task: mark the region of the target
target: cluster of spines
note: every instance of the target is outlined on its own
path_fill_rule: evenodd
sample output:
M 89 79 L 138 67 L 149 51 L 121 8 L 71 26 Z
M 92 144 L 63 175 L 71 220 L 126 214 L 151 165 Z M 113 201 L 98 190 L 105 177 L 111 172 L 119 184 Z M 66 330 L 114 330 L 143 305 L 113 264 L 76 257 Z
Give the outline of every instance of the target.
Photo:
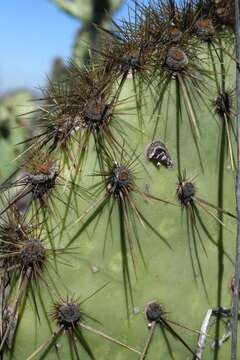
M 1 189 L 3 193 L 9 192 L 10 200 L 4 205 L 0 215 L 15 216 L 18 212 L 17 207 L 22 200 L 26 199 L 25 213 L 22 220 L 13 218 L 19 230 L 15 239 L 4 240 L 6 229 L 1 232 L 2 263 L 3 273 L 10 277 L 12 270 L 18 268 L 21 286 L 27 289 L 32 288 L 31 282 L 42 276 L 50 251 L 55 258 L 57 252 L 51 230 L 46 212 L 63 222 L 61 234 L 64 230 L 66 213 L 72 210 L 72 198 L 85 190 L 78 185 L 91 142 L 93 140 L 97 164 L 94 175 L 99 176 L 100 180 L 95 189 L 97 194 L 101 194 L 95 203 L 84 213 L 77 217 L 76 223 L 87 219 L 67 244 L 66 249 L 75 241 L 92 221 L 100 216 L 105 207 L 109 213 L 109 223 L 114 206 L 118 209 L 124 285 L 128 309 L 128 296 L 133 302 L 128 256 L 129 252 L 136 272 L 134 242 L 143 258 L 136 222 L 146 225 L 169 246 L 168 242 L 140 212 L 135 198 L 137 194 L 144 198 L 170 204 L 167 200 L 145 193 L 136 185 L 135 166 L 138 159 L 128 140 L 128 129 L 136 130 L 131 124 L 127 125 L 117 108 L 127 103 L 128 99 L 121 99 L 122 89 L 130 76 L 132 79 L 140 132 L 143 128 L 142 99 L 143 89 L 148 89 L 155 99 L 154 110 L 150 117 L 154 122 L 153 139 L 158 132 L 159 116 L 164 97 L 169 93 L 170 84 L 174 83 L 176 90 L 176 138 L 178 173 L 177 198 L 183 207 L 187 209 L 187 220 L 190 224 L 199 270 L 201 269 L 196 248 L 196 235 L 205 251 L 203 242 L 198 230 L 197 221 L 207 236 L 212 239 L 199 214 L 200 207 L 222 224 L 222 220 L 208 210 L 209 206 L 222 213 L 226 212 L 222 209 L 209 203 L 196 195 L 196 189 L 192 180 L 188 180 L 181 173 L 180 124 L 182 117 L 181 103 L 184 103 L 189 120 L 189 125 L 198 154 L 200 159 L 198 139 L 200 134 L 200 126 L 194 107 L 195 96 L 204 97 L 207 83 L 212 80 L 216 65 L 213 60 L 213 71 L 207 71 L 205 66 L 197 59 L 206 42 L 211 56 L 213 50 L 215 58 L 225 50 L 221 42 L 232 32 L 233 17 L 231 4 L 223 1 L 217 4 L 206 0 L 176 2 L 171 0 L 159 1 L 146 5 L 136 4 L 134 20 L 130 18 L 120 24 L 113 23 L 114 30 L 110 31 L 100 28 L 102 42 L 96 51 L 93 62 L 82 68 L 71 62 L 67 68 L 68 74 L 63 82 L 50 84 L 49 88 L 43 90 L 42 102 L 34 116 L 40 131 L 33 137 L 24 141 L 27 145 L 22 166 L 24 174 L 14 182 L 10 179 L 3 184 Z M 54 316 L 61 329 L 68 330 L 73 328 L 80 322 L 81 314 L 75 319 L 78 303 L 73 300 L 56 304 Z M 232 112 L 230 96 L 226 89 L 218 92 L 214 105 L 216 113 L 225 121 L 230 120 Z M 157 151 L 148 158 L 158 166 L 172 167 L 173 163 L 165 144 L 157 141 Z M 33 236 L 34 231 L 41 233 L 43 228 L 50 240 L 49 250 L 38 234 Z M 54 201 L 61 201 L 67 209 L 63 218 L 54 205 Z M 19 297 L 15 297 L 12 320 L 16 315 L 19 304 L 25 302 Z M 67 199 L 62 199 L 58 190 L 59 185 L 67 188 Z M 21 230 L 30 212 L 31 224 L 26 226 L 32 230 Z M 8 333 L 2 330 L 2 351 L 10 330 L 8 325 Z M 63 175 L 65 170 L 70 174 L 66 180 Z M 70 323 L 67 319 L 70 315 L 75 318 Z M 202 272 L 201 277 L 206 291 Z M 106 231 L 111 227 L 108 222 Z M 24 298 L 24 289 L 20 296 Z

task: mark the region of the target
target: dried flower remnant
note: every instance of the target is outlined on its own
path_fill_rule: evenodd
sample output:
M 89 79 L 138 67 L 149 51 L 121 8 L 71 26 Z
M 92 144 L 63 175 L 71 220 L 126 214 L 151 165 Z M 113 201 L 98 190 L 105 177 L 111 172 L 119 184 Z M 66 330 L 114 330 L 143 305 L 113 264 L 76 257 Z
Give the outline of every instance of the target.
M 172 47 L 168 50 L 166 58 L 166 66 L 171 70 L 174 72 L 180 72 L 184 70 L 187 66 L 189 62 L 188 59 L 188 58 L 184 51 L 177 47 Z
M 215 29 L 211 19 L 205 18 L 203 18 L 196 21 L 195 28 L 196 34 L 197 36 L 200 40 L 208 42 L 211 41 L 215 34 Z
M 163 143 L 159 140 L 155 140 L 147 147 L 146 152 L 146 159 L 150 161 L 158 168 L 161 166 L 163 166 L 167 168 L 172 168 L 174 167 L 174 163 L 167 148 L 164 143 Z

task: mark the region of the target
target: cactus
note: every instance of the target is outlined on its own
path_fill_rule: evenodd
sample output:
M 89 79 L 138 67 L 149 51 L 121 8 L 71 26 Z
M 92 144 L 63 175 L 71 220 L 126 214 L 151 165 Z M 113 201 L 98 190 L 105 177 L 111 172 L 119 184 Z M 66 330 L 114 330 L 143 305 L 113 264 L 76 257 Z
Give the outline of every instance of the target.
M 1 258 L 1 288 L 0 351 L 3 359 L 118 359 L 196 359 L 221 360 L 229 358 L 230 349 L 232 296 L 236 285 L 234 278 L 235 232 L 236 225 L 234 183 L 236 149 L 234 73 L 236 62 L 233 55 L 234 42 L 232 26 L 232 12 L 228 23 L 229 4 L 204 1 L 178 3 L 161 0 L 134 8 L 135 22 L 124 21 L 112 31 L 100 28 L 102 47 L 84 68 L 73 62 L 68 66 L 66 79 L 43 90 L 43 99 L 34 113 L 35 123 L 40 131 L 26 141 L 29 150 L 18 159 L 24 171 L 22 177 L 8 179 L 1 186 L 2 201 L 0 230 Z M 55 1 L 67 11 L 79 17 L 78 2 Z M 18 201 L 30 196 L 24 211 L 19 207 Z
M 88 61 L 89 55 L 89 48 L 95 48 L 99 41 L 100 35 L 96 29 L 96 25 L 100 25 L 107 28 L 111 25 L 111 21 L 109 15 L 114 13 L 122 5 L 122 0 L 111 0 L 95 1 L 89 0 L 85 1 L 79 0 L 70 1 L 66 0 L 52 0 L 58 6 L 65 12 L 71 16 L 83 22 L 83 27 L 79 30 L 75 40 L 74 51 L 74 57 L 76 62 L 80 63 Z
M 30 123 L 20 115 L 34 110 L 35 106 L 31 101 L 33 99 L 33 95 L 29 91 L 25 90 L 21 90 L 16 92 L 7 94 L 0 98 L 0 143 L 1 153 L 5 155 L 2 157 L 1 170 L 1 177 L 2 181 L 11 173 L 16 166 L 14 160 L 24 149 L 23 145 L 14 146 L 14 145 L 23 141 L 27 136 L 27 128 L 30 132 Z
M 56 57 L 53 61 L 52 68 L 50 76 L 49 84 L 49 87 L 51 87 L 51 83 L 54 83 L 59 82 L 65 80 L 65 79 L 67 75 L 65 64 L 61 57 Z

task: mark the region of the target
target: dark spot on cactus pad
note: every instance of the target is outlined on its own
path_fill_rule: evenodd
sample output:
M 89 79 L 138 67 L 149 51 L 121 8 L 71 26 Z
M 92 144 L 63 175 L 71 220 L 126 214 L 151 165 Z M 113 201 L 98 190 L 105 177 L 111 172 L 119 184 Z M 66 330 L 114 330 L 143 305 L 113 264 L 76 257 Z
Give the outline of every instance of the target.
M 27 268 L 30 267 L 36 267 L 34 266 L 42 267 L 42 265 L 45 259 L 46 255 L 46 250 L 42 242 L 38 239 L 32 239 L 34 240 L 30 240 L 26 241 L 22 247 L 20 254 L 20 259 L 23 266 Z
M 146 317 L 149 322 L 149 323 L 156 322 L 161 322 L 161 320 L 165 318 L 165 313 L 162 306 L 157 302 L 155 301 L 151 301 L 146 305 L 145 312 Z
M 188 63 L 188 58 L 184 51 L 176 47 L 171 47 L 168 51 L 166 59 L 166 64 L 169 69 L 173 71 L 181 71 L 185 69 L 187 67 Z
M 156 167 L 164 166 L 167 168 L 173 168 L 174 164 L 168 151 L 168 150 L 165 145 L 161 141 L 157 140 L 155 140 L 147 147 L 146 154 L 147 159 L 153 163 Z
M 187 206 L 193 202 L 193 198 L 196 192 L 196 191 L 195 187 L 193 183 L 189 181 L 185 181 L 180 183 L 177 185 L 177 196 L 179 201 L 185 206 Z
M 55 306 L 55 310 L 54 317 L 58 322 L 60 326 L 64 326 L 65 329 L 76 326 L 76 325 L 80 320 L 81 316 L 79 303 L 73 302 L 65 302 L 67 303 L 63 303 L 56 305 Z

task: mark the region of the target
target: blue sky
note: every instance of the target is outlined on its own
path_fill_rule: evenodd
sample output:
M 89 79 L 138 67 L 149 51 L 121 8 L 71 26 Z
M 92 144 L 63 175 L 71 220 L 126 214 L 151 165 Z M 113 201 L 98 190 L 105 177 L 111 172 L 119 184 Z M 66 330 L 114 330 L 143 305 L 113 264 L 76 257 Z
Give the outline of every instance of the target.
M 1 26 L 0 37 L 0 93 L 22 87 L 26 87 L 31 89 L 45 84 L 46 76 L 50 71 L 53 57 L 60 56 L 67 60 L 71 54 L 75 34 L 80 25 L 77 20 L 67 15 L 63 12 L 49 0 L 2 0 L 0 8 L 0 22 Z M 126 14 L 128 0 L 126 0 L 124 5 L 116 15 L 118 19 Z

